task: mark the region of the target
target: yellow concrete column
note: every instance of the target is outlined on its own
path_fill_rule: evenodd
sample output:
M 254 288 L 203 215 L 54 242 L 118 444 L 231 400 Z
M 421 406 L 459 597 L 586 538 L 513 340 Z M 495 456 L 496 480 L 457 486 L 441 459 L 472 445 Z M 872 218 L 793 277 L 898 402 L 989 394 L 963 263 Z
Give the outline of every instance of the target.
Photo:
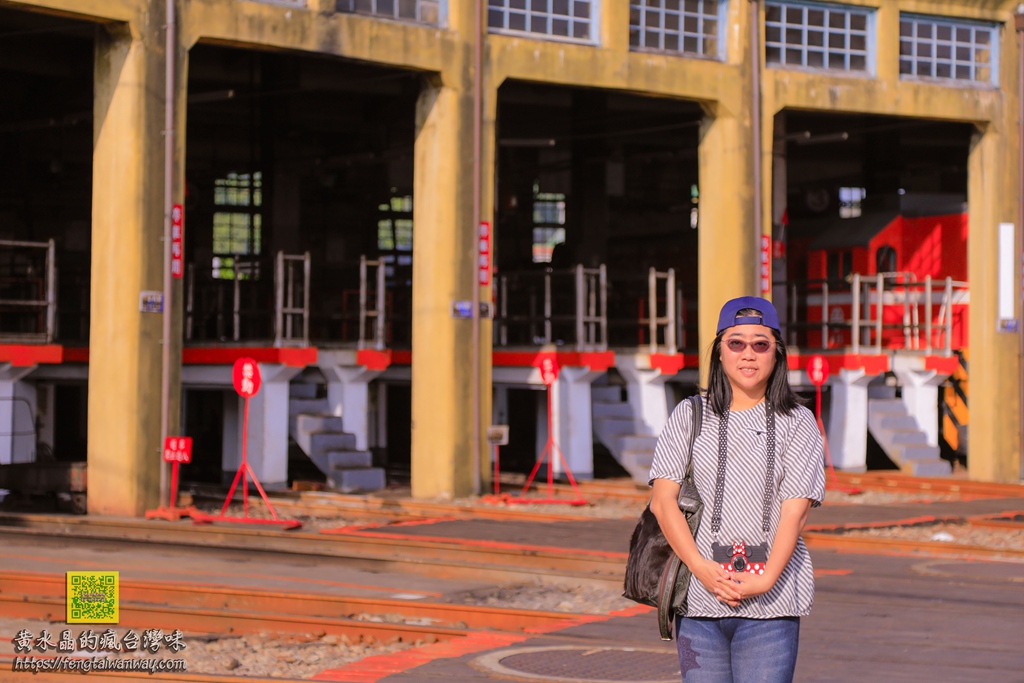
M 970 478 L 989 481 L 1017 481 L 1020 477 L 1020 454 L 1019 431 L 1020 421 L 1019 388 L 1021 379 L 1017 334 L 998 332 L 999 222 L 1016 223 L 1016 134 L 1004 135 L 993 125 L 975 135 L 969 157 L 968 204 L 969 208 L 968 269 L 971 299 L 969 328 L 970 436 L 968 468 Z M 1016 275 L 1015 301 L 1019 301 L 1020 281 Z M 1014 253 L 1020 254 L 1020 244 Z
M 90 353 L 88 415 L 88 507 L 92 514 L 137 515 L 158 504 L 160 473 L 160 431 L 161 315 L 139 312 L 140 290 L 162 290 L 163 258 L 162 126 L 163 58 L 156 46 L 162 37 L 154 34 L 140 35 L 123 24 L 97 31 L 95 74 Z
M 698 150 L 700 186 L 698 301 L 699 344 L 702 357 L 702 378 L 707 370 L 707 354 L 715 337 L 718 314 L 725 301 L 738 296 L 756 294 L 758 290 L 752 266 L 756 257 L 753 214 L 754 204 L 751 181 L 751 140 L 749 120 L 743 121 L 719 107 L 716 116 L 708 115 L 703 122 Z
M 491 252 L 492 270 L 497 262 L 495 224 L 495 199 L 497 130 L 496 126 L 498 95 L 498 83 L 485 72 L 483 82 L 482 106 L 481 185 L 481 219 L 490 222 L 492 229 Z M 492 377 L 493 329 L 493 319 L 482 319 L 480 336 L 481 354 L 480 380 L 481 386 L 481 439 L 483 443 L 480 454 L 483 492 L 487 493 L 493 480 L 492 449 L 486 442 L 486 427 L 492 423 L 493 399 Z M 482 302 L 494 302 L 494 280 L 497 276 L 497 272 L 492 272 L 492 284 L 481 288 L 480 298 Z M 485 58 L 485 70 L 488 62 Z
M 605 49 L 620 52 L 629 52 L 630 3 L 623 1 L 615 2 L 609 1 L 600 3 L 600 13 L 599 26 L 600 46 Z
M 475 231 L 471 227 L 472 178 L 470 174 L 472 142 L 471 131 L 472 96 L 438 80 L 425 84 L 417 104 L 414 185 L 414 234 L 411 441 L 412 492 L 415 497 L 462 496 L 472 492 L 472 430 L 471 351 L 472 321 L 452 317 L 452 301 L 471 301 L 475 277 Z

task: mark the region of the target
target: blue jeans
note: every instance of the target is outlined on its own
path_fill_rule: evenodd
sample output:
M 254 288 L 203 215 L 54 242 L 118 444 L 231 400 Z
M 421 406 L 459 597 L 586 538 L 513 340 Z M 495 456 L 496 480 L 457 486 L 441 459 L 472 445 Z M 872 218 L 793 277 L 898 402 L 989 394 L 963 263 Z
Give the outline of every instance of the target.
M 798 617 L 787 617 L 770 619 L 724 618 L 694 618 L 676 617 L 677 645 L 683 683 L 791 683 L 796 665 L 800 621 Z

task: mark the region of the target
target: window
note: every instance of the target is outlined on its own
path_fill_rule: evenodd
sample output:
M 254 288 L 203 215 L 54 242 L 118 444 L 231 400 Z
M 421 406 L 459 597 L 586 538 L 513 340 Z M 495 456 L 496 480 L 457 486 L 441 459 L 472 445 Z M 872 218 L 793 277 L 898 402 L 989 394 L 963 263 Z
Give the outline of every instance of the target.
M 867 73 L 873 70 L 873 43 L 871 35 L 872 10 L 846 6 L 777 2 L 767 2 L 765 9 L 766 51 L 766 64 L 797 68 Z
M 378 220 L 378 251 L 382 260 L 388 265 L 384 268 L 389 279 L 395 277 L 395 266 L 411 266 L 413 245 L 413 199 L 411 195 L 395 195 L 390 198 L 389 202 L 380 204 L 378 209 L 382 217 Z M 392 192 L 398 192 L 393 187 Z
M 595 0 L 488 0 L 488 27 L 490 31 L 549 36 L 565 40 L 591 43 L 596 42 L 593 32 L 595 22 L 596 4 Z
M 900 21 L 900 77 L 944 80 L 997 86 L 998 82 L 997 75 L 998 34 L 996 25 L 914 15 L 902 14 Z
M 436 26 L 440 24 L 440 4 L 438 0 L 339 0 L 336 7 L 339 12 L 355 13 L 399 20 L 417 22 Z
M 539 193 L 539 187 L 535 183 L 534 188 L 533 219 L 533 236 L 532 259 L 534 263 L 551 263 L 554 250 L 556 246 L 565 242 L 565 220 L 566 196 L 561 193 Z
M 630 11 L 630 45 L 632 49 L 672 52 L 717 59 L 721 57 L 721 52 L 726 0 L 631 0 Z
M 841 218 L 855 218 L 862 216 L 862 203 L 866 196 L 866 189 L 857 187 L 839 187 L 839 194 L 840 205 L 839 212 Z
M 226 177 L 214 180 L 214 203 L 217 209 L 213 215 L 213 245 L 212 276 L 217 279 L 258 279 L 258 264 L 252 259 L 238 259 L 243 256 L 259 256 L 262 248 L 262 208 L 263 189 L 261 171 L 250 174 L 229 173 Z

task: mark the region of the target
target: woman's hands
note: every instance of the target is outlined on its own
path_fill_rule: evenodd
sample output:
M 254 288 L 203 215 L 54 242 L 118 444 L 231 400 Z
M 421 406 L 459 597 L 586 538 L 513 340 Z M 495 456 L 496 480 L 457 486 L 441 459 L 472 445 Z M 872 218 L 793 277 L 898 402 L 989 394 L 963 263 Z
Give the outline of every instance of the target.
M 739 585 L 731 581 L 731 575 L 716 562 L 702 558 L 691 567 L 692 575 L 697 578 L 706 589 L 719 600 L 733 607 L 737 607 L 743 598 L 739 591 Z

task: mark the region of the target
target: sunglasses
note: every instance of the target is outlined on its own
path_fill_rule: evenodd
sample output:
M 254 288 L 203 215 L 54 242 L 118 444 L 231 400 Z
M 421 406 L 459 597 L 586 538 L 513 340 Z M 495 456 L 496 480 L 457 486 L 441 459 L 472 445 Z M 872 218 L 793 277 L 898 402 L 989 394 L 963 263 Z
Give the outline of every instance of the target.
M 730 339 L 725 342 L 726 347 L 734 353 L 741 353 L 749 346 L 757 354 L 763 354 L 769 352 L 773 345 L 771 341 L 761 339 L 749 342 L 739 339 Z

